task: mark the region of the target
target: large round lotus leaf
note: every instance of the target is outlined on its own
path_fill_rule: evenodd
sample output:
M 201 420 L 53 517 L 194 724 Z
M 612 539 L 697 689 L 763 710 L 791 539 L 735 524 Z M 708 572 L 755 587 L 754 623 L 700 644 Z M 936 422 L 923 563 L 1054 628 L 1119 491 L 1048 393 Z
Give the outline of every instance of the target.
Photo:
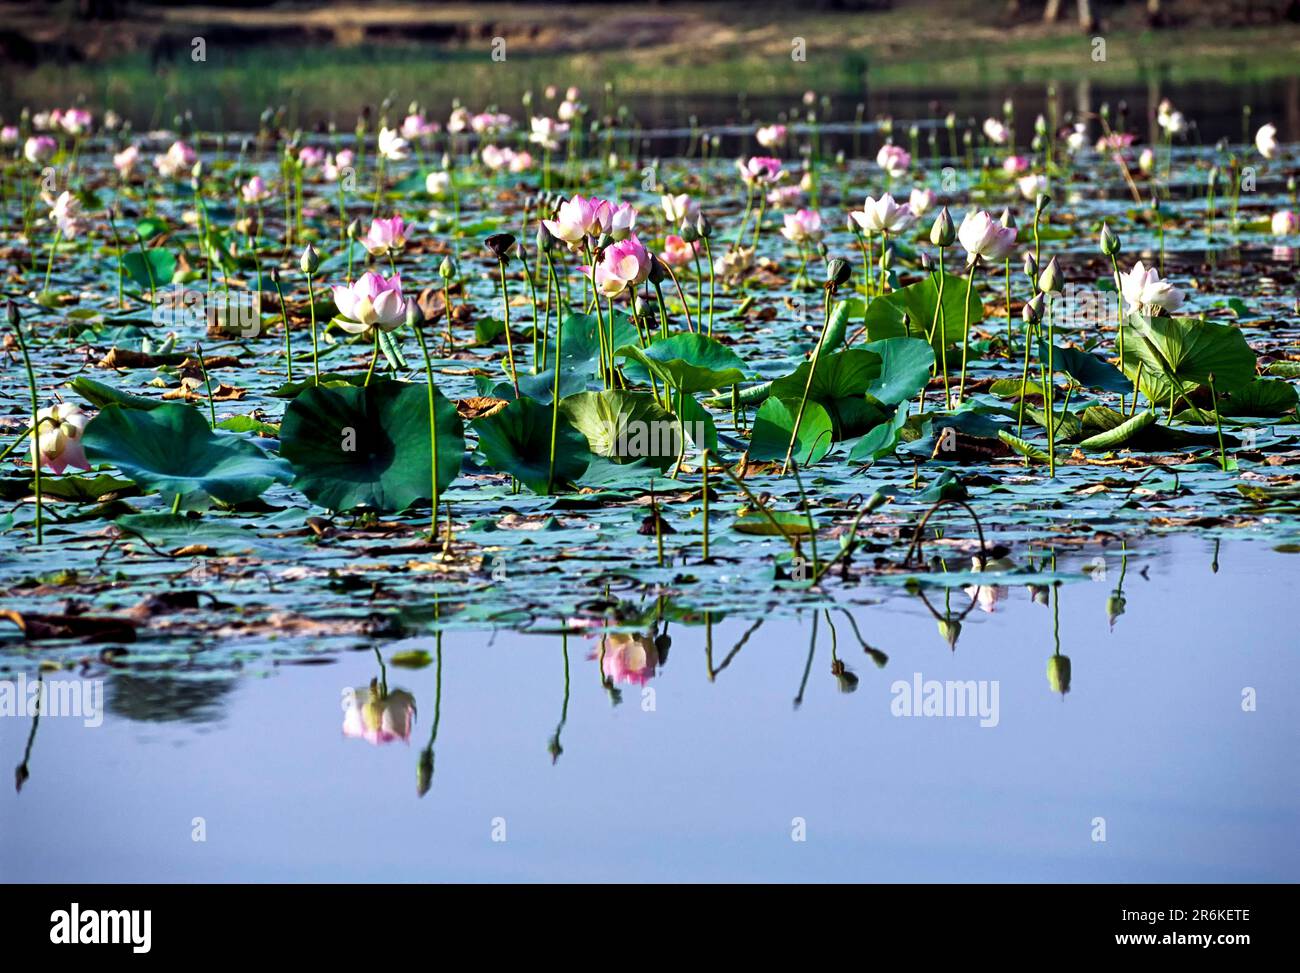
M 770 397 L 759 409 L 754 420 L 749 453 L 754 460 L 783 460 L 787 452 L 799 407 L 799 400 Z M 833 441 L 831 418 L 824 408 L 810 399 L 805 408 L 794 450 L 790 457 L 802 466 L 811 464 L 822 458 L 829 450 Z
M 935 364 L 935 356 L 932 348 L 922 339 L 906 337 L 895 337 L 867 343 L 864 348 L 881 356 L 880 374 L 867 389 L 867 393 L 880 402 L 887 405 L 895 405 L 913 399 L 929 381 L 931 370 Z
M 634 345 L 626 345 L 616 350 L 616 356 L 633 359 L 662 381 L 668 382 L 674 389 L 688 394 L 735 385 L 745 379 L 744 362 L 732 351 L 716 340 L 694 332 L 686 332 L 655 340 L 644 350 Z
M 844 351 L 820 355 L 811 385 L 807 386 L 811 361 L 802 362 L 792 373 L 773 382 L 771 396 L 798 399 L 809 386 L 809 398 L 823 404 L 842 398 L 860 398 L 881 375 L 882 359 L 876 352 L 864 349 L 851 349 Z
M 1231 392 L 1251 382 L 1255 376 L 1256 356 L 1239 329 L 1232 325 L 1212 324 L 1200 319 L 1164 317 L 1148 318 L 1131 313 L 1126 320 L 1122 369 L 1127 376 L 1138 381 L 1142 391 L 1149 399 L 1162 405 L 1167 404 L 1172 390 L 1175 396 L 1189 393 L 1197 387 L 1208 383 L 1213 374 L 1216 393 Z
M 618 390 L 584 392 L 566 397 L 561 403 L 561 412 L 586 439 L 592 452 L 618 463 L 631 462 L 640 458 L 662 470 L 676 460 L 680 438 L 676 417 L 662 408 L 649 393 Z
M 551 445 L 553 409 L 526 398 L 515 400 L 494 414 L 474 421 L 474 427 L 479 435 L 479 448 L 489 464 L 498 471 L 511 474 L 535 493 L 546 494 L 577 479 L 586 471 L 591 455 L 587 439 L 570 422 L 561 411 L 555 423 L 555 455 L 553 473 L 551 466 Z
M 188 405 L 170 404 L 148 411 L 114 405 L 105 406 L 84 430 L 83 441 L 87 459 L 93 463 L 109 463 L 139 485 L 171 495 L 202 494 L 230 504 L 251 501 L 277 481 L 287 482 L 289 477 L 284 464 L 241 436 L 213 433 L 201 413 Z
M 943 277 L 942 316 L 936 316 L 939 294 L 936 277 L 932 275 L 885 295 L 876 297 L 868 305 L 864 318 L 870 340 L 908 336 L 930 341 L 939 358 L 945 347 L 961 343 L 967 317 L 971 326 L 981 321 L 984 313 L 978 294 L 978 284 L 972 287 L 968 303 L 966 299 L 966 279 L 945 273 Z M 946 364 L 951 368 L 955 357 L 949 352 L 946 356 Z
M 374 379 L 368 387 L 308 388 L 287 406 L 281 428 L 281 453 L 291 464 L 295 474 L 294 485 L 315 503 L 332 510 L 348 510 L 363 506 L 385 511 L 400 511 L 419 501 L 432 499 L 432 450 L 428 406 L 429 385 Z M 434 387 L 438 490 L 445 490 L 459 473 L 464 450 L 463 424 L 453 405 Z

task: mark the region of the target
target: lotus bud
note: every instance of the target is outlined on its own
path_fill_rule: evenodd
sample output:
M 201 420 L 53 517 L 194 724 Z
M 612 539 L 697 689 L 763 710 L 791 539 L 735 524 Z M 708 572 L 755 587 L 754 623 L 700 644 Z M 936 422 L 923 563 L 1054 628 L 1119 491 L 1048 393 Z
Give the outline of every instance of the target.
M 1113 626 L 1118 617 L 1124 613 L 1126 605 L 1126 600 L 1119 589 L 1112 592 L 1108 598 L 1106 607 L 1109 625 Z
M 449 280 L 455 277 L 457 270 L 455 262 L 451 256 L 444 256 L 440 263 L 438 270 L 440 276 L 444 281 Z
M 880 264 L 883 269 L 887 271 L 893 266 L 894 260 L 894 247 L 892 241 L 882 249 L 880 260 Z
M 1024 258 L 1023 272 L 1030 281 L 1036 280 L 1039 270 L 1037 262 L 1032 251 L 1026 251 Z
M 998 221 L 1006 228 L 1015 228 L 1016 224 L 1013 213 L 1008 209 L 1004 209 Z
M 543 253 L 552 249 L 555 245 L 556 239 L 543 222 L 539 219 L 535 240 L 539 253 Z
M 434 758 L 433 749 L 429 747 L 422 751 L 417 766 L 417 796 L 422 797 L 430 790 L 434 769 Z
M 950 129 L 955 129 L 957 122 L 956 114 L 951 112 L 945 117 L 944 123 L 946 128 Z
M 1048 128 L 1047 122 L 1044 116 L 1040 113 L 1036 118 L 1034 128 L 1036 134 L 1043 136 L 1047 134 Z
M 956 238 L 956 229 L 946 206 L 941 209 L 932 226 L 930 234 L 930 240 L 936 247 L 945 248 L 952 245 Z
M 315 273 L 320 264 L 320 260 L 319 255 L 309 242 L 301 253 L 300 264 L 301 269 L 304 274 L 311 275 Z
M 699 238 L 707 240 L 711 237 L 712 231 L 711 223 L 702 211 L 697 217 L 695 228 Z
M 489 251 L 493 253 L 500 262 L 506 262 L 508 254 L 516 241 L 515 235 L 508 233 L 499 233 L 488 236 L 484 241 Z
M 271 280 L 274 285 L 278 285 L 279 281 L 279 275 L 278 268 L 273 265 L 270 271 L 270 276 Z
M 1108 224 L 1103 223 L 1100 238 L 1100 249 L 1104 256 L 1111 257 L 1117 256 L 1121 250 L 1121 242 L 1118 236 L 1109 228 Z
M 1039 291 L 1043 293 L 1055 293 L 1061 290 L 1063 282 L 1063 277 L 1056 258 L 1054 255 L 1039 277 L 1038 284 Z
M 1071 665 L 1068 657 L 1055 654 L 1048 660 L 1047 672 L 1049 685 L 1052 690 L 1063 695 L 1069 692 L 1071 675 Z
M 937 623 L 938 627 L 938 631 L 950 648 L 954 650 L 962 629 L 961 622 L 955 619 L 939 619 Z
M 827 264 L 826 288 L 833 293 L 849 281 L 852 273 L 850 264 L 842 258 L 833 258 Z
M 929 253 L 922 252 L 920 256 L 920 264 L 923 271 L 930 272 L 932 262 L 928 254 Z
M 360 224 L 359 219 L 353 219 L 348 225 L 346 233 L 349 239 L 356 239 L 360 232 Z
M 687 244 L 691 244 L 697 241 L 699 237 L 695 227 L 688 222 L 683 222 L 679 230 L 679 234 L 682 240 Z
M 651 254 L 650 263 L 650 268 L 648 274 L 648 279 L 652 285 L 658 285 L 663 283 L 668 277 L 666 269 L 664 265 L 657 255 Z
M 1028 324 L 1037 324 L 1041 319 L 1042 315 L 1043 295 L 1040 293 L 1036 293 L 1033 298 L 1026 302 L 1022 310 L 1022 319 Z
M 1043 191 L 1037 194 L 1035 201 L 1035 214 L 1036 216 L 1049 207 L 1051 203 L 1051 196 Z

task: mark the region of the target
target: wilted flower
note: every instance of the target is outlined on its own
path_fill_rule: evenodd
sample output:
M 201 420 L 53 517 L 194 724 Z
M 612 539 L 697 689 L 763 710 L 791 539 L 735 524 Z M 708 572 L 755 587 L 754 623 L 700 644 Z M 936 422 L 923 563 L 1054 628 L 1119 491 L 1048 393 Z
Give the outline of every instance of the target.
M 1178 309 L 1184 301 L 1184 293 L 1161 278 L 1155 266 L 1148 268 L 1139 260 L 1130 272 L 1120 274 L 1121 293 L 1130 309 L 1147 314 L 1161 311 L 1172 312 Z
M 911 155 L 901 147 L 891 144 L 886 144 L 879 151 L 876 158 L 876 163 L 893 178 L 898 178 L 905 174 L 911 163 Z
M 361 242 L 370 254 L 378 256 L 386 255 L 391 251 L 401 250 L 405 246 L 406 240 L 405 234 L 406 226 L 401 215 L 390 218 L 373 220 L 366 235 Z
M 1015 250 L 1017 234 L 1016 228 L 1005 226 L 985 210 L 967 212 L 956 235 L 967 253 L 967 262 L 971 263 L 981 258 L 992 263 L 1002 262 Z
M 87 420 L 79 406 L 73 403 L 61 403 L 54 406 L 38 410 L 39 433 L 32 440 L 32 462 L 50 468 L 55 474 L 62 473 L 69 465 L 84 470 L 91 468 L 84 455 L 82 436 Z
M 402 293 L 400 274 L 394 274 L 390 280 L 373 271 L 367 271 L 350 286 L 337 285 L 333 287 L 333 297 L 340 316 L 334 320 L 343 330 L 353 334 L 361 334 L 376 326 L 384 331 L 392 331 L 406 323 L 407 302 Z
M 867 195 L 862 211 L 851 211 L 850 216 L 865 233 L 899 233 L 905 231 L 915 221 L 915 216 L 909 204 L 898 204 L 890 194 L 883 194 L 878 200 Z
M 752 265 L 754 254 L 754 247 L 738 247 L 729 250 L 717 257 L 714 262 L 714 274 L 726 281 L 734 281 L 740 278 Z

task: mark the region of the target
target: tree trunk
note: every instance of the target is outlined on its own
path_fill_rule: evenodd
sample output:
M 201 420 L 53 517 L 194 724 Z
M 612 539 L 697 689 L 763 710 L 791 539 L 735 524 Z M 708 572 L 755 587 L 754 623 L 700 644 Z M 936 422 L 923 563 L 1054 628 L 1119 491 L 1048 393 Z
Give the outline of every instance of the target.
M 1091 0 L 1078 0 L 1077 4 L 1078 16 L 1078 22 L 1081 29 L 1085 31 L 1092 31 L 1096 25 L 1092 12 Z
M 1060 15 L 1061 0 L 1047 0 L 1044 12 L 1043 19 L 1044 23 L 1056 23 Z

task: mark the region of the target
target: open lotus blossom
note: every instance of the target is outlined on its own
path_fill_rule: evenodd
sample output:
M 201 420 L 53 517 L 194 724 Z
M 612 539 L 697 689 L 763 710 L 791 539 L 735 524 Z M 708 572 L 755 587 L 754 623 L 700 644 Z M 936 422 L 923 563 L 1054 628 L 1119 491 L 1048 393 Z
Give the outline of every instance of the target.
M 589 658 L 600 661 L 603 675 L 613 683 L 644 685 L 654 676 L 659 662 L 659 653 L 653 638 L 644 634 L 614 632 L 602 636 L 600 643 Z
M 788 130 L 785 125 L 774 124 L 759 127 L 755 134 L 756 139 L 762 148 L 771 149 L 783 146 L 787 138 Z
M 406 242 L 406 225 L 401 215 L 390 218 L 372 220 L 367 233 L 360 241 L 370 254 L 380 256 L 403 249 Z
M 993 263 L 1003 262 L 1016 248 L 1017 228 L 1005 226 L 985 210 L 967 212 L 958 230 L 958 240 L 967 252 L 967 262 L 972 263 L 980 259 Z
M 444 170 L 430 171 L 426 177 L 425 184 L 426 191 L 430 196 L 441 197 L 446 194 L 451 187 L 451 174 Z
M 437 122 L 429 120 L 421 113 L 410 113 L 404 119 L 400 130 L 403 137 L 409 140 L 415 140 L 436 133 L 439 127 Z
M 398 689 L 384 694 L 376 683 L 370 686 L 358 688 L 348 695 L 342 731 L 349 738 L 363 739 L 375 746 L 399 740 L 409 742 L 416 714 L 415 699 L 408 691 Z
M 29 137 L 24 144 L 23 154 L 25 159 L 32 164 L 42 164 L 52 158 L 57 151 L 58 146 L 54 139 L 48 136 L 41 135 Z
M 892 178 L 899 178 L 905 174 L 911 163 L 911 154 L 899 146 L 891 144 L 887 144 L 879 150 L 876 159 L 877 164 Z
M 122 179 L 128 178 L 139 161 L 140 149 L 135 143 L 113 155 L 113 164 Z
M 1148 269 L 1140 259 L 1129 273 L 1120 273 L 1120 286 L 1122 295 L 1130 309 L 1147 314 L 1176 311 L 1184 301 L 1184 293 L 1160 277 L 1157 268 L 1153 266 Z
M 530 130 L 529 141 L 550 151 L 558 150 L 560 143 L 558 139 L 569 131 L 569 125 L 549 117 L 535 116 L 530 119 Z
M 674 195 L 666 194 L 661 196 L 661 204 L 667 223 L 673 226 L 678 226 L 684 222 L 693 220 L 698 212 L 698 204 L 687 194 Z
M 491 171 L 498 171 L 508 168 L 515 154 L 514 150 L 507 147 L 501 147 L 494 144 L 490 144 L 483 147 L 480 153 L 480 157 L 486 167 Z
M 638 213 L 629 203 L 623 203 L 616 206 L 610 203 L 604 203 L 600 210 L 600 219 L 602 228 L 616 240 L 622 240 L 631 235 Z
M 382 128 L 379 133 L 377 141 L 378 152 L 385 159 L 391 161 L 402 161 L 409 157 L 409 144 L 396 129 Z
M 326 159 L 326 153 L 324 149 L 316 146 L 303 146 L 299 151 L 298 156 L 298 160 L 304 169 L 311 170 L 321 168 Z
M 84 470 L 91 469 L 83 452 L 82 434 L 88 420 L 78 405 L 71 403 L 62 403 L 38 410 L 39 433 L 32 441 L 32 461 L 50 469 L 56 474 L 62 473 L 69 465 Z
M 651 266 L 650 254 L 636 237 L 630 237 L 622 241 L 612 244 L 605 249 L 595 268 L 583 267 L 582 272 L 592 277 L 598 292 L 607 297 L 614 297 L 647 279 Z
M 800 184 L 773 187 L 767 194 L 767 201 L 770 206 L 780 208 L 799 205 L 807 194 Z
M 512 130 L 514 126 L 513 119 L 508 114 L 502 113 L 483 112 L 473 115 L 469 120 L 469 127 L 476 134 L 487 136 L 495 136 Z
M 883 194 L 878 200 L 870 196 L 866 197 L 863 209 L 859 211 L 851 211 L 850 216 L 865 233 L 870 234 L 886 233 L 895 234 L 903 232 L 910 227 L 916 218 L 909 204 L 898 204 L 891 194 Z
M 561 122 L 570 123 L 575 119 L 580 117 L 585 110 L 585 106 L 575 100 L 570 100 L 566 99 L 557 106 L 557 117 Z
M 1274 236 L 1282 237 L 1300 233 L 1300 217 L 1295 212 L 1288 210 L 1281 210 L 1274 213 L 1271 218 L 1271 230 Z
M 983 127 L 983 133 L 992 143 L 1000 145 L 1006 143 L 1011 135 L 1006 125 L 997 119 L 990 117 L 985 120 Z
M 1011 155 L 1006 158 L 1002 165 L 1003 172 L 1009 175 L 1018 175 L 1028 171 L 1031 165 L 1031 161 L 1028 157 L 1020 155 Z
M 6 125 L 0 128 L 0 144 L 9 145 L 13 145 L 17 143 L 19 136 L 19 130 L 17 126 L 11 125 Z
M 1278 146 L 1276 126 L 1270 123 L 1260 127 L 1255 136 L 1255 145 L 1260 154 L 1266 159 L 1272 159 L 1277 154 Z
M 935 201 L 935 195 L 931 190 L 920 188 L 914 188 L 911 192 L 909 197 L 908 206 L 914 217 L 919 218 L 931 208 Z
M 1110 153 L 1113 158 L 1118 161 L 1122 158 L 1123 150 L 1127 148 L 1133 144 L 1135 136 L 1131 133 L 1111 132 L 1097 141 L 1095 149 L 1099 153 Z
M 754 156 L 744 160 L 738 160 L 736 164 L 743 182 L 748 186 L 755 186 L 775 184 L 783 179 L 785 175 L 781 160 L 771 157 Z
M 456 107 L 450 114 L 447 124 L 447 131 L 452 134 L 459 134 L 469 129 L 471 116 L 468 110 L 463 107 Z
M 1163 99 L 1157 109 L 1157 122 L 1160 128 L 1171 138 L 1184 134 L 1187 130 L 1187 122 L 1182 112 L 1175 109 L 1169 99 Z
M 344 149 L 333 155 L 326 158 L 322 171 L 325 179 L 332 182 L 337 181 L 343 176 L 346 171 L 352 168 L 355 158 L 352 150 Z
M 688 244 L 683 238 L 675 234 L 669 234 L 665 240 L 665 246 L 660 258 L 667 264 L 674 267 L 681 266 L 692 262 L 699 250 L 699 241 Z
M 964 588 L 965 593 L 974 601 L 983 612 L 991 613 L 995 611 L 997 603 L 1007 597 L 1007 588 L 999 585 L 969 585 Z M 978 574 L 987 571 L 1006 571 L 1015 566 L 1008 558 L 993 559 L 985 563 L 978 557 L 972 558 L 971 571 Z
M 59 119 L 59 125 L 66 132 L 73 135 L 79 135 L 84 134 L 90 130 L 93 124 L 93 116 L 88 110 L 77 108 L 71 108 L 63 112 Z
M 809 209 L 801 209 L 793 213 L 784 214 L 781 232 L 791 242 L 802 245 L 819 240 L 822 234 L 822 221 L 820 216 L 816 211 Z
M 1084 149 L 1089 143 L 1089 138 L 1087 128 L 1087 124 L 1083 122 L 1079 122 L 1073 126 L 1066 137 L 1066 143 L 1067 151 L 1071 154 L 1076 154 Z
M 1041 174 L 1029 173 L 1018 178 L 1016 182 L 1018 190 L 1023 198 L 1030 201 L 1036 200 L 1039 194 L 1047 191 L 1048 183 L 1047 177 Z
M 64 191 L 55 200 L 46 193 L 44 197 L 46 202 L 51 208 L 48 220 L 56 226 L 60 235 L 65 239 L 71 240 L 76 238 L 83 229 L 81 218 L 81 204 L 79 199 L 69 191 Z
M 596 235 L 601 231 L 597 217 L 597 210 L 603 201 L 575 194 L 560 204 L 554 219 L 544 219 L 542 222 L 553 236 L 575 248 L 582 244 L 589 234 Z
M 392 331 L 406 323 L 407 301 L 403 296 L 400 274 L 394 274 L 390 280 L 373 271 L 367 271 L 350 286 L 340 285 L 333 286 L 333 297 L 340 316 L 334 320 L 343 330 L 353 334 L 362 334 L 375 326 L 384 331 Z
M 155 166 L 160 174 L 165 178 L 175 179 L 189 174 L 197 158 L 195 151 L 184 141 L 176 140 L 168 149 L 166 153 L 155 157 Z
M 262 177 L 254 175 L 241 189 L 241 196 L 245 203 L 252 204 L 260 203 L 270 197 L 270 191 Z

